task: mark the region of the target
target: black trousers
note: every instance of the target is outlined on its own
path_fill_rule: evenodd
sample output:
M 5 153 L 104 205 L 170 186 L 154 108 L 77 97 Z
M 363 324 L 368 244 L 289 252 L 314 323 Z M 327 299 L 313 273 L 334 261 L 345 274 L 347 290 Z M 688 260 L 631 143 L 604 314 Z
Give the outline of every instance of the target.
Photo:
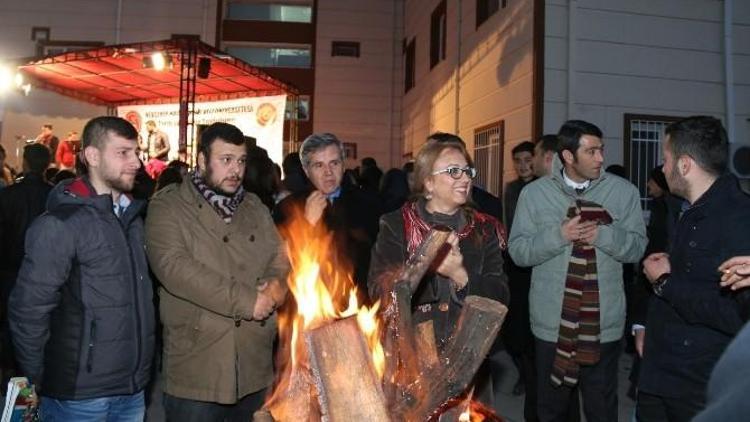
M 258 392 L 247 395 L 235 404 L 229 405 L 191 400 L 164 394 L 163 403 L 167 422 L 247 422 L 252 420 L 254 412 L 260 409 L 263 405 L 266 394 L 266 388 Z
M 705 398 L 699 395 L 695 397 L 685 398 L 670 398 L 639 392 L 638 391 L 636 409 L 636 419 L 640 422 L 661 422 L 665 421 L 672 422 L 688 422 L 705 407 Z
M 601 343 L 600 359 L 597 364 L 590 366 L 581 366 L 579 374 L 579 381 L 576 389 L 562 385 L 558 387 L 553 384 L 550 378 L 556 350 L 556 343 L 543 341 L 536 338 L 537 395 L 537 415 L 540 422 L 556 421 L 563 422 L 570 419 L 569 410 L 571 401 L 575 400 L 576 390 L 580 390 L 584 412 L 587 422 L 616 422 L 618 418 L 617 390 L 618 382 L 618 362 L 621 348 L 620 341 Z

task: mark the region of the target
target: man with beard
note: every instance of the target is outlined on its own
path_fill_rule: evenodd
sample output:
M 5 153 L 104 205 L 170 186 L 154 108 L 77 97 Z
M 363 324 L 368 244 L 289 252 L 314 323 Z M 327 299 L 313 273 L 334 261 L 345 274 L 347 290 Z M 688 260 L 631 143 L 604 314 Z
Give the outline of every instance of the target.
M 622 274 L 622 263 L 639 261 L 646 246 L 646 233 L 637 189 L 625 179 L 602 171 L 603 157 L 602 132 L 598 127 L 585 121 L 571 120 L 563 125 L 558 134 L 558 157 L 549 176 L 542 177 L 524 187 L 519 198 L 509 242 L 509 253 L 517 265 L 533 267 L 529 297 L 531 328 L 535 338 L 535 353 L 537 377 L 537 416 L 540 421 L 565 420 L 571 402 L 580 389 L 586 421 L 617 421 L 617 367 L 625 319 L 625 299 Z
M 140 163 L 137 156 L 137 134 L 130 123 L 118 117 L 102 116 L 88 121 L 83 132 L 83 159 L 86 175 L 59 183 L 48 196 L 47 212 L 33 222 L 26 236 L 26 252 L 9 303 L 9 320 L 17 359 L 23 373 L 36 385 L 41 397 L 41 420 L 57 421 L 105 420 L 112 421 L 142 421 L 145 413 L 144 390 L 150 379 L 154 342 L 154 313 L 151 282 L 143 244 L 143 223 L 140 215 L 146 204 L 125 194 L 132 188 Z
M 706 405 L 705 391 L 711 371 L 726 347 L 741 328 L 750 308 L 750 290 L 732 290 L 721 284 L 721 264 L 731 257 L 750 253 L 750 198 L 740 190 L 736 178 L 727 172 L 728 148 L 727 135 L 720 121 L 712 117 L 698 116 L 676 122 L 667 127 L 663 144 L 664 172 L 670 192 L 689 201 L 689 207 L 683 211 L 671 236 L 669 253 L 652 253 L 643 262 L 645 275 L 651 283 L 655 294 L 649 305 L 637 403 L 637 418 L 642 421 L 689 421 Z
M 289 263 L 268 210 L 258 197 L 242 188 L 247 156 L 247 146 L 242 131 L 227 123 L 214 123 L 203 132 L 200 141 L 196 171 L 180 183 L 172 184 L 158 192 L 151 201 L 146 226 L 146 243 L 152 270 L 161 283 L 159 292 L 163 339 L 164 404 L 167 421 L 198 422 L 248 421 L 263 402 L 267 388 L 273 381 L 273 346 L 277 331 L 275 309 L 283 303 L 286 294 L 285 279 L 289 269 Z
M 343 144 L 335 135 L 328 133 L 312 135 L 305 139 L 300 149 L 300 160 L 304 171 L 311 183 L 312 188 L 301 192 L 291 194 L 277 205 L 274 215 L 277 224 L 284 226 L 289 223 L 296 213 L 303 217 L 313 236 L 325 236 L 329 230 L 333 236 L 333 249 L 330 257 L 336 267 L 351 270 L 358 289 L 360 303 L 369 303 L 367 292 L 367 279 L 371 249 L 377 235 L 379 206 L 376 197 L 350 183 L 342 183 L 344 172 L 344 155 Z

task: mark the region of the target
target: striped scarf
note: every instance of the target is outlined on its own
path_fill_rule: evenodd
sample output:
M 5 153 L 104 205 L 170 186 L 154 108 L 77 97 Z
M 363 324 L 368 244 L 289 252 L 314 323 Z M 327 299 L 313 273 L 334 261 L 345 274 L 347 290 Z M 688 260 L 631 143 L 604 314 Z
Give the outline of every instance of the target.
M 572 387 L 578 383 L 579 369 L 581 365 L 595 365 L 600 359 L 600 307 L 595 246 L 574 243 L 567 273 L 562 308 L 562 313 L 557 345 L 551 376 L 552 383 L 557 386 L 564 384 Z M 581 222 L 595 220 L 601 225 L 611 224 L 612 219 L 608 212 L 598 204 L 579 199 L 568 211 L 568 219 L 582 214 Z
M 227 225 L 231 222 L 233 215 L 236 211 L 244 198 L 245 191 L 241 185 L 234 195 L 230 196 L 221 195 L 207 185 L 204 178 L 197 171 L 193 173 L 192 182 L 197 190 L 219 215 Z

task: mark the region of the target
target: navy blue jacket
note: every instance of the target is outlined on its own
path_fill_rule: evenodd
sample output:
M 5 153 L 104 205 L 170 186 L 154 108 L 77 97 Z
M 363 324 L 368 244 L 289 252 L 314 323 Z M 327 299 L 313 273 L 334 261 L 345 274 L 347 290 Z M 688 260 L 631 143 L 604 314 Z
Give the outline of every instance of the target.
M 741 191 L 734 176 L 726 175 L 719 178 L 706 193 L 681 215 L 671 239 L 670 255 L 671 275 L 664 287 L 662 297 L 653 296 L 649 305 L 644 352 L 640 375 L 639 389 L 646 393 L 668 397 L 704 400 L 705 390 L 711 371 L 726 347 L 742 326 L 748 312 L 750 288 L 736 293 L 720 286 L 719 264 L 734 256 L 750 254 L 750 198 Z
M 144 247 L 144 230 L 141 215 L 145 202 L 134 200 L 119 219 L 114 215 L 111 195 L 97 195 L 86 179 L 75 179 L 59 183 L 49 195 L 47 211 L 33 222 L 26 236 L 26 251 L 15 287 L 11 293 L 9 308 L 9 321 L 17 358 L 24 375 L 37 385 L 42 395 L 67 400 L 74 400 L 137 393 L 149 383 L 154 346 L 155 318 L 152 299 L 153 294 Z

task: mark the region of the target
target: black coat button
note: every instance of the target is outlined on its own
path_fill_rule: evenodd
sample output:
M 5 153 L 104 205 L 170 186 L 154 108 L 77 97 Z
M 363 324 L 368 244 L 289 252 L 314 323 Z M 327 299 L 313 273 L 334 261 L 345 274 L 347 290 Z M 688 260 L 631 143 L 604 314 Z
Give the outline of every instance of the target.
M 689 244 L 690 247 L 695 248 L 697 245 L 698 244 L 694 241 L 690 241 Z
M 254 242 L 255 238 L 255 236 L 254 235 L 250 235 L 249 240 L 250 242 Z
M 229 240 L 229 237 L 226 235 L 225 236 L 224 235 L 222 239 L 226 244 Z

